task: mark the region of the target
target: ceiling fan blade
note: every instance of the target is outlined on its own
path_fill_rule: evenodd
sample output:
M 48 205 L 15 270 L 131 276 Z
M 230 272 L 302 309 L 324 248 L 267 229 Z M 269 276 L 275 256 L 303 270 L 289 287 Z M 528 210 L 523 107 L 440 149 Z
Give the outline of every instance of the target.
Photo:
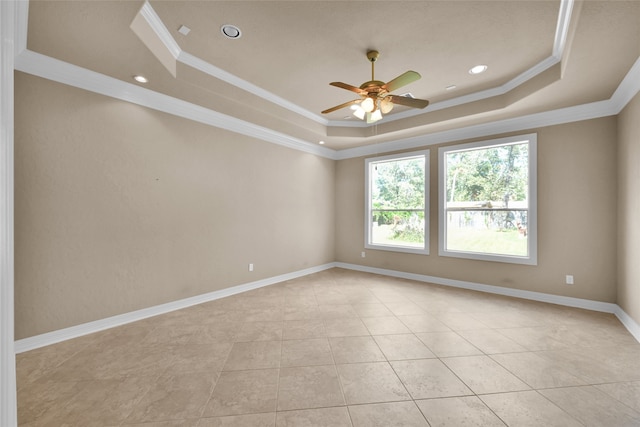
M 323 111 L 322 110 L 322 114 L 327 114 L 338 110 L 354 104 L 358 103 L 362 101 L 362 99 L 357 99 L 339 105 L 328 109 Z
M 383 85 L 382 88 L 389 92 L 392 92 L 399 88 L 411 83 L 421 78 L 420 74 L 414 71 L 408 71 Z
M 403 96 L 397 96 L 390 95 L 391 101 L 395 104 L 402 105 L 414 108 L 418 108 L 421 109 L 426 107 L 430 104 L 428 100 L 417 99 Z
M 367 95 L 367 92 L 359 88 L 345 83 L 339 82 L 331 82 L 330 85 L 348 90 L 357 93 L 361 95 Z

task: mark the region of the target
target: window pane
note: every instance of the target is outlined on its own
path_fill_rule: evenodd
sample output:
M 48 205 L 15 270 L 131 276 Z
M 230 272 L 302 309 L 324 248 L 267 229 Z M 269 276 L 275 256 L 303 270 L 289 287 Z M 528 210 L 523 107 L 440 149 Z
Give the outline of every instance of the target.
M 428 220 L 426 213 L 428 186 L 425 182 L 428 168 L 428 151 L 416 152 L 366 159 L 367 190 L 366 234 L 365 247 L 395 251 L 428 254 Z
M 403 246 L 415 248 L 424 248 L 425 228 L 425 224 L 424 211 L 382 211 L 372 210 L 371 231 L 371 243 L 374 244 L 396 246 Z
M 506 210 L 508 211 L 484 210 L 463 211 L 451 210 L 447 214 L 446 249 L 452 251 L 458 251 L 519 256 L 528 256 L 527 211 Z
M 528 142 L 515 143 L 452 151 L 445 153 L 446 187 L 446 250 L 526 257 L 528 253 L 528 234 L 527 230 L 529 203 L 528 198 L 529 188 L 529 151 Z
M 372 163 L 371 178 L 372 176 L 372 209 L 424 209 L 424 194 L 425 162 L 424 157 L 397 160 Z

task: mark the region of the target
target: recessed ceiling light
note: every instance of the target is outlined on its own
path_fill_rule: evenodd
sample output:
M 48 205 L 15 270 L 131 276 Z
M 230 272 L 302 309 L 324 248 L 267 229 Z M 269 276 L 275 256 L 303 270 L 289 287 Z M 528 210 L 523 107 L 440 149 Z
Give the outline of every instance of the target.
M 188 35 L 191 30 L 190 28 L 184 25 L 181 25 L 178 30 L 178 32 L 186 36 L 187 35 Z
M 321 141 L 323 140 L 319 141 L 320 146 L 321 145 L 324 145 L 325 143 L 325 141 Z
M 226 24 L 221 27 L 221 31 L 224 36 L 230 39 L 237 39 L 241 37 L 241 31 L 237 26 L 229 24 Z
M 147 83 L 148 81 L 149 80 L 145 77 L 141 75 L 137 75 L 133 76 L 134 79 L 135 80 L 140 83 Z
M 445 87 L 445 90 L 449 91 L 450 90 L 456 89 L 457 86 L 455 85 L 449 85 Z
M 473 67 L 469 70 L 470 75 L 471 74 L 479 74 L 484 72 L 488 69 L 487 65 L 477 65 Z

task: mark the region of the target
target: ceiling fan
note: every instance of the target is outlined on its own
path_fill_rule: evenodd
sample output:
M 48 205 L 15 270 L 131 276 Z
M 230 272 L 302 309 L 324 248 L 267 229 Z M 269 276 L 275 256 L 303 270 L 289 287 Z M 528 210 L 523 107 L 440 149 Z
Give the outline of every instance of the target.
M 331 82 L 330 85 L 348 90 L 359 94 L 360 98 L 336 106 L 323 111 L 322 114 L 327 114 L 340 109 L 350 106 L 354 111 L 354 115 L 361 119 L 365 119 L 365 114 L 368 124 L 382 119 L 382 114 L 387 114 L 392 110 L 394 104 L 402 105 L 414 108 L 424 108 L 429 104 L 428 100 L 417 99 L 406 96 L 394 95 L 389 93 L 397 89 L 420 79 L 420 74 L 414 71 L 408 71 L 395 78 L 387 83 L 375 80 L 374 73 L 374 65 L 379 55 L 378 51 L 373 50 L 367 52 L 367 57 L 371 63 L 372 70 L 371 80 L 364 83 L 358 87 L 353 86 L 342 82 Z

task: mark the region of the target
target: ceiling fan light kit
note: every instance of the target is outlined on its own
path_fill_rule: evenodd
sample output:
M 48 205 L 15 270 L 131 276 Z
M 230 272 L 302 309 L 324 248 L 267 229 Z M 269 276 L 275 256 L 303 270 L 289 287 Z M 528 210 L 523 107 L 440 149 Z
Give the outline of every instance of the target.
M 361 96 L 359 98 L 322 111 L 323 114 L 327 114 L 345 107 L 350 106 L 353 111 L 353 115 L 362 120 L 366 119 L 367 123 L 373 123 L 382 119 L 384 114 L 387 114 L 392 111 L 394 104 L 402 105 L 414 108 L 425 108 L 429 103 L 429 101 L 396 95 L 389 93 L 421 78 L 420 74 L 414 71 L 407 71 L 394 79 L 386 83 L 381 81 L 375 80 L 375 62 L 379 56 L 379 51 L 372 50 L 367 52 L 367 57 L 371 64 L 371 80 L 364 83 L 357 87 L 341 82 L 332 82 L 330 85 L 354 92 Z

